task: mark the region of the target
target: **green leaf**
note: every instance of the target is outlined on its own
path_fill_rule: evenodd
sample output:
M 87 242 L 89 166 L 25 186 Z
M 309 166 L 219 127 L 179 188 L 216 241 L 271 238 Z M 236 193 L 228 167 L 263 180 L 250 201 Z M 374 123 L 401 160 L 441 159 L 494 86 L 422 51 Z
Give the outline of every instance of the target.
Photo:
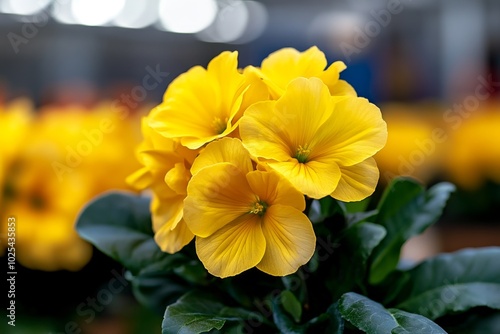
M 396 321 L 388 311 L 380 304 L 356 293 L 350 292 L 342 296 L 339 302 L 339 309 L 342 316 L 353 325 L 359 329 L 369 334 L 384 334 L 391 333 L 392 329 L 397 327 L 398 325 Z
M 373 217 L 374 217 L 378 214 L 378 210 L 370 210 L 370 211 L 347 214 L 346 218 L 348 227 L 358 223 L 366 221 L 371 221 Z
M 442 254 L 425 261 L 416 267 L 402 274 L 407 278 L 400 289 L 401 293 L 396 299 L 397 307 L 404 310 L 421 314 L 431 319 L 435 319 L 446 314 L 462 312 L 474 307 L 483 306 L 495 309 L 500 309 L 500 246 L 475 249 L 467 249 L 449 254 Z
M 491 309 L 479 308 L 463 313 L 444 317 L 439 319 L 439 323 L 447 332 L 455 334 L 461 334 L 482 333 L 487 334 L 498 333 L 500 328 L 500 312 Z
M 203 285 L 207 282 L 207 274 L 199 269 L 200 264 L 193 264 L 193 260 L 183 253 L 169 254 L 162 252 L 154 241 L 149 208 L 149 199 L 137 196 L 131 193 L 121 192 L 113 192 L 98 197 L 87 205 L 83 210 L 78 219 L 76 228 L 80 235 L 86 240 L 93 244 L 100 250 L 120 263 L 129 270 L 129 278 L 132 282 L 134 296 L 143 304 L 159 312 L 163 312 L 165 306 L 173 302 L 192 287 L 187 282 Z
M 339 309 L 338 300 L 337 302 L 331 305 L 327 310 L 326 315 L 328 316 L 329 322 L 327 327 L 324 332 L 326 333 L 333 334 L 342 334 L 344 331 L 344 321 L 340 312 Z
M 192 289 L 188 284 L 178 277 L 161 272 L 159 273 L 150 273 L 142 274 L 136 277 L 132 277 L 132 287 L 135 298 L 142 304 L 145 305 L 161 314 L 163 313 L 165 306 L 173 303 L 181 296 Z
M 330 320 L 329 326 L 327 328 L 325 332 L 327 333 L 336 334 L 342 334 L 344 330 L 344 321 L 338 308 L 338 302 L 332 304 L 327 310 L 326 314 L 329 316 Z
M 385 227 L 387 231 L 387 235 L 377 247 L 374 251 L 372 258 L 372 263 L 370 269 L 370 283 L 375 284 L 382 282 L 390 272 L 395 269 L 399 261 L 401 248 L 408 239 L 423 232 L 428 227 L 437 221 L 440 216 L 451 193 L 455 188 L 451 183 L 440 183 L 432 187 L 426 192 L 422 186 L 414 180 L 407 178 L 396 178 L 386 189 L 378 207 L 378 214 L 373 222 L 381 225 Z
M 389 309 L 390 312 L 395 319 L 398 324 L 398 327 L 394 328 L 391 333 L 394 334 L 410 334 L 419 333 L 434 334 L 438 334 L 447 333 L 442 328 L 435 323 L 429 319 L 423 316 L 417 314 L 411 313 L 396 309 Z
M 298 272 L 282 277 L 281 276 L 281 280 L 286 289 L 292 291 L 295 297 L 299 303 L 305 303 L 308 297 L 307 284 L 306 280 L 309 275 L 314 270 L 309 270 L 308 268 L 306 272 L 303 268 L 299 268 Z M 311 265 L 311 262 L 306 265 Z
M 214 297 L 200 292 L 192 291 L 184 295 L 175 303 L 167 307 L 162 325 L 162 334 L 179 333 L 205 333 L 215 329 L 221 330 L 228 321 L 232 329 L 238 322 L 242 324 L 249 319 L 262 319 L 261 315 L 239 308 L 234 308 L 228 307 L 217 301 Z
M 321 333 L 336 334 L 340 334 L 344 333 L 344 321 L 338 309 L 338 301 L 329 307 L 326 312 L 321 314 L 317 317 L 310 320 L 306 323 L 307 333 Z
M 350 202 L 341 202 L 344 204 L 345 210 L 348 213 L 356 213 L 366 211 L 371 199 L 371 197 L 368 197 L 360 201 Z
M 287 334 L 302 334 L 306 333 L 307 326 L 298 325 L 295 321 L 289 318 L 288 313 L 284 308 L 282 301 L 281 294 L 272 300 L 273 320 L 276 326 L 280 331 L 280 333 Z
M 367 268 L 367 261 L 374 248 L 379 244 L 386 234 L 385 230 L 382 226 L 370 223 L 359 223 L 346 229 L 344 233 L 340 238 L 338 242 L 340 246 L 334 254 L 335 258 L 335 264 L 331 269 L 329 276 L 330 279 L 326 281 L 327 286 L 332 293 L 334 300 L 338 298 L 344 293 L 352 290 L 357 286 L 363 286 Z
M 191 260 L 191 261 L 181 264 L 173 269 L 176 274 L 184 279 L 189 282 L 200 285 L 209 285 L 209 278 L 207 270 L 204 268 L 202 263 L 198 260 Z
M 359 223 L 347 229 L 343 239 L 348 247 L 352 252 L 350 260 L 352 264 L 357 264 L 363 267 L 366 265 L 367 261 L 373 250 L 383 239 L 386 235 L 386 230 L 382 226 L 370 223 Z
M 341 214 L 339 215 L 344 216 L 347 214 L 346 207 L 344 203 L 336 200 L 329 196 L 327 196 L 319 200 L 313 200 L 311 206 L 308 216 L 313 223 L 321 222 L 330 217 L 336 214 Z
M 161 251 L 154 241 L 149 208 L 149 199 L 124 192 L 114 192 L 105 194 L 96 198 L 85 207 L 78 218 L 76 228 L 80 236 L 94 245 L 100 250 L 120 263 L 135 275 L 148 266 L 163 261 L 169 262 L 174 259 Z
M 302 314 L 302 307 L 301 303 L 300 303 L 292 292 L 288 290 L 284 290 L 281 294 L 281 302 L 285 311 L 289 313 L 294 319 L 297 322 L 299 322 Z
M 369 334 L 383 334 L 392 333 L 397 334 L 408 333 L 447 334 L 444 330 L 430 320 L 420 315 L 404 312 L 400 310 L 394 309 L 387 310 L 380 304 L 366 297 L 355 293 L 351 292 L 343 295 L 339 302 L 339 309 L 342 316 L 353 325 L 357 328 Z

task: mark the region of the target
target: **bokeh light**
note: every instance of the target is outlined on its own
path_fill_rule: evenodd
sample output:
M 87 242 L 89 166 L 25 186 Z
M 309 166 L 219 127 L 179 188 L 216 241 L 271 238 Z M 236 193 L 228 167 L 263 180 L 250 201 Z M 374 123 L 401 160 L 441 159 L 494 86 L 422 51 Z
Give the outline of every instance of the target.
M 78 23 L 85 25 L 94 26 L 103 25 L 109 22 L 118 15 L 125 5 L 125 0 L 109 0 L 105 1 L 97 0 L 72 0 L 71 5 L 73 16 Z
M 129 28 L 133 28 L 137 29 L 145 27 L 150 25 L 154 23 L 158 18 L 158 10 L 159 0 L 137 1 L 131 0 L 127 0 L 122 10 L 117 17 L 113 20 L 113 24 L 114 24 L 120 27 Z
M 29 0 L 5 0 L 2 2 L 0 2 L 0 12 L 21 15 L 32 15 L 40 11 L 49 5 L 53 0 L 35 0 L 37 1 Z
M 196 33 L 208 27 L 214 20 L 217 14 L 217 3 L 213 0 L 160 0 L 159 13 L 162 25 L 167 31 L 182 33 Z

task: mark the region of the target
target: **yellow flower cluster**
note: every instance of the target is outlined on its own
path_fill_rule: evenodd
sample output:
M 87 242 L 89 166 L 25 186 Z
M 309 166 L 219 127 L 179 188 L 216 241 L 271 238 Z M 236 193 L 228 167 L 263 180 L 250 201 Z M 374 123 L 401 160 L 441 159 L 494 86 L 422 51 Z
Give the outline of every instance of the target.
M 88 262 L 92 254 L 91 245 L 81 239 L 74 229 L 75 220 L 81 208 L 95 196 L 105 191 L 115 189 L 131 189 L 123 180 L 132 172 L 140 166 L 130 152 L 140 141 L 141 136 L 137 116 L 130 115 L 127 119 L 121 119 L 104 103 L 93 110 L 77 107 L 43 107 L 35 113 L 30 101 L 24 99 L 12 102 L 4 107 L 0 105 L 0 205 L 2 233 L 6 233 L 8 217 L 14 217 L 16 221 L 16 260 L 24 266 L 34 269 L 50 271 L 57 270 L 79 270 Z M 2 243 L 8 239 L 2 237 Z
M 385 147 L 374 156 L 381 171 L 381 182 L 388 183 L 393 177 L 402 175 L 414 177 L 425 184 L 437 180 L 444 180 L 452 182 L 464 190 L 478 190 L 488 182 L 500 183 L 500 146 L 495 144 L 500 142 L 499 128 L 500 130 L 499 102 L 492 99 L 488 102 L 484 102 L 476 109 L 468 111 L 463 114 L 456 112 L 449 114 L 453 110 L 435 102 L 422 102 L 410 104 L 396 103 L 388 103 L 383 105 L 384 119 L 387 123 L 389 135 Z
M 374 156 L 381 173 L 380 182 L 386 185 L 396 176 L 408 176 L 416 179 L 423 183 L 427 183 L 437 176 L 438 171 L 443 162 L 448 144 L 441 138 L 446 128 L 440 118 L 442 114 L 442 108 L 438 103 L 422 102 L 409 104 L 392 102 L 380 105 L 388 128 L 388 138 L 385 147 Z
M 452 181 L 464 189 L 476 190 L 484 186 L 488 180 L 500 185 L 500 117 L 499 110 L 500 104 L 498 100 L 496 103 L 486 104 L 474 113 L 454 130 L 449 130 L 449 139 L 444 156 L 443 167 L 444 173 Z
M 387 136 L 386 125 L 378 108 L 363 98 L 357 97 L 353 88 L 339 77 L 345 66 L 341 61 L 327 66 L 326 56 L 317 48 L 313 47 L 303 52 L 290 48 L 282 49 L 269 55 L 258 68 L 250 66 L 242 70 L 238 69 L 237 52 L 223 52 L 209 62 L 207 69 L 197 66 L 176 78 L 166 90 L 162 103 L 153 109 L 143 121 L 144 142 L 138 147 L 137 156 L 143 167 L 128 178 L 128 182 L 139 189 L 150 189 L 152 193 L 151 211 L 155 240 L 163 251 L 171 253 L 177 252 L 194 238 L 198 256 L 209 272 L 218 277 L 233 276 L 254 267 L 270 275 L 281 276 L 290 274 L 309 261 L 315 250 L 316 239 L 312 225 L 305 213 L 305 197 L 319 199 L 328 196 L 344 201 L 359 201 L 372 194 L 378 181 L 378 169 L 372 156 L 384 146 Z

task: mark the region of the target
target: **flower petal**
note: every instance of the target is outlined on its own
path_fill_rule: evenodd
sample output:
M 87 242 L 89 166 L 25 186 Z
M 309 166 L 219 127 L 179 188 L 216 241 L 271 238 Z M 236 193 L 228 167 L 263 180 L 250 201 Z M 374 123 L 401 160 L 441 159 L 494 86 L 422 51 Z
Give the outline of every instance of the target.
M 284 48 L 270 54 L 262 63 L 261 70 L 264 76 L 264 82 L 267 84 L 272 83 L 270 86 L 273 97 L 278 98 L 283 93 L 290 81 L 298 77 L 320 77 L 327 64 L 326 55 L 314 46 L 303 52 L 300 52 L 292 48 Z
M 329 86 L 336 84 L 338 81 L 340 76 L 340 72 L 341 72 L 347 68 L 347 66 L 341 61 L 337 61 L 333 63 L 325 70 L 325 71 L 321 73 L 320 78 L 323 82 Z
M 182 161 L 181 163 L 176 163 L 175 166 L 166 173 L 164 180 L 169 187 L 179 195 L 186 195 L 186 191 L 189 180 L 191 176 L 189 170 L 186 169 L 185 165 Z
M 153 109 L 149 116 L 149 126 L 168 138 L 179 138 L 182 145 L 192 149 L 196 149 L 213 140 L 228 135 L 237 127 L 231 121 L 237 115 L 243 99 L 243 95 L 248 87 L 244 75 L 237 71 L 237 52 L 223 52 L 212 60 L 206 70 L 199 66 L 194 67 L 177 77 L 169 86 L 160 105 Z
M 286 124 L 291 121 L 286 119 L 286 115 L 276 112 L 274 107 L 277 102 L 271 101 L 267 102 L 259 102 L 249 107 L 241 119 L 239 129 L 244 146 L 253 156 L 279 160 L 285 160 L 289 159 L 292 153 L 290 149 L 291 143 L 285 128 Z
M 155 241 L 162 251 L 172 254 L 180 250 L 191 241 L 194 237 L 194 235 L 189 229 L 184 221 L 185 220 L 180 220 L 175 227 L 166 224 L 156 231 L 154 237 Z
M 344 80 L 338 80 L 337 82 L 332 85 L 328 85 L 330 92 L 331 96 L 348 96 L 357 97 L 357 94 L 355 90 L 349 83 Z
M 138 190 L 142 190 L 145 189 L 152 183 L 153 179 L 152 175 L 149 170 L 148 168 L 143 167 L 133 173 L 126 178 L 126 183 L 130 185 L 134 188 Z
M 182 158 L 173 152 L 167 152 L 156 150 L 144 150 L 139 153 L 140 161 L 141 159 L 142 164 L 153 172 L 157 171 L 161 171 L 165 172 L 174 167 L 175 163 L 182 161 Z
M 187 189 L 188 195 L 184 202 L 184 218 L 188 226 L 195 235 L 203 237 L 207 237 L 227 224 L 244 214 L 249 212 L 253 203 L 255 202 L 255 195 L 249 186 L 244 174 L 239 168 L 232 164 L 228 163 L 220 163 L 202 169 L 192 177 Z
M 166 225 L 169 229 L 173 229 L 178 223 L 181 219 L 183 215 L 183 211 L 184 203 L 183 205 L 184 196 L 176 196 L 168 198 L 163 198 L 159 197 L 155 192 L 152 198 L 151 207 L 153 231 L 157 232 L 159 230 Z
M 245 85 L 245 77 L 237 70 L 238 66 L 238 51 L 233 52 L 225 51 L 211 60 L 207 67 L 207 71 L 214 81 L 218 83 L 215 87 L 219 91 L 220 105 L 220 109 L 232 112 L 227 117 L 232 119 L 240 107 L 241 101 L 235 106 L 236 100 L 243 95 L 244 92 L 248 85 Z
M 338 185 L 334 192 L 330 195 L 334 198 L 345 202 L 358 201 L 365 199 L 373 193 L 377 185 L 379 177 L 379 172 L 375 159 L 369 158 L 366 160 L 356 165 L 345 167 L 340 165 L 340 169 L 342 174 Z
M 246 81 L 249 86 L 247 91 L 245 92 L 243 100 L 241 106 L 241 111 L 245 110 L 252 104 L 256 102 L 261 101 L 269 100 L 269 92 L 267 86 L 263 81 L 259 75 L 258 71 L 253 70 L 254 68 L 248 65 L 243 72 Z
M 300 266 L 306 264 L 310 259 L 315 251 L 316 239 L 312 225 L 307 216 L 298 210 L 289 206 L 277 205 L 273 205 L 267 209 L 263 221 L 262 228 L 266 242 L 266 246 L 265 253 L 257 268 L 271 275 L 278 276 L 283 276 L 291 274 L 297 271 Z
M 228 162 L 241 169 L 244 174 L 253 170 L 252 162 L 249 153 L 243 146 L 240 140 L 235 138 L 223 138 L 219 140 L 208 144 L 195 160 L 191 168 L 191 172 L 193 175 L 199 172 L 202 168 L 223 162 Z
M 325 161 L 333 159 L 343 166 L 350 166 L 361 162 L 372 156 L 385 145 L 387 138 L 387 127 L 385 122 L 382 118 L 380 109 L 363 98 L 346 97 L 342 97 L 336 100 L 334 113 L 317 131 L 315 139 L 310 145 L 312 152 L 310 159 L 320 161 Z
M 283 124 L 289 131 L 294 151 L 298 145 L 302 145 L 309 144 L 316 131 L 329 117 L 332 113 L 333 109 L 333 103 L 327 87 L 322 81 L 316 78 L 307 79 L 303 78 L 297 78 L 290 82 L 284 95 L 276 102 L 276 112 L 284 115 L 288 115 Z
M 178 138 L 188 136 L 205 137 L 215 135 L 215 131 L 209 126 L 213 121 L 215 115 L 218 115 L 216 100 L 213 98 L 218 94 L 215 90 L 215 85 L 212 81 L 206 70 L 199 66 L 196 66 L 174 79 L 168 88 L 165 94 L 163 103 L 153 109 L 148 117 L 150 127 L 157 131 L 168 138 Z
M 305 209 L 305 200 L 303 194 L 293 187 L 293 185 L 286 179 L 273 171 L 270 172 L 254 171 L 247 174 L 246 177 L 250 186 L 260 199 L 270 205 L 274 205 L 278 204 L 290 206 L 302 211 Z
M 140 145 L 140 148 L 142 145 L 142 150 L 155 150 L 168 151 L 173 152 L 176 146 L 176 142 L 172 139 L 166 137 L 162 135 L 157 131 L 150 127 L 149 123 L 150 121 L 150 117 L 153 117 L 154 113 L 155 112 L 151 112 L 151 114 L 141 119 L 141 130 L 144 140 Z
M 209 272 L 213 275 L 223 278 L 236 275 L 257 265 L 261 260 L 264 255 L 266 248 L 266 241 L 261 226 L 261 217 L 253 214 L 244 214 L 206 238 L 196 237 L 196 250 L 199 258 Z
M 327 87 L 322 81 L 316 78 L 307 79 L 303 78 L 297 78 L 290 83 L 285 93 L 276 103 L 270 102 L 257 103 L 248 108 L 240 123 L 240 134 L 244 145 L 253 156 L 280 161 L 285 161 L 294 156 L 299 145 L 304 146 L 310 144 L 317 130 L 330 116 L 333 110 L 333 103 Z
M 316 161 L 312 161 L 305 163 L 300 163 L 296 160 L 288 162 L 268 162 L 269 167 L 270 167 L 282 175 L 292 183 L 296 189 L 310 197 L 318 199 L 326 196 L 332 193 L 337 186 L 341 176 L 341 173 L 339 168 L 335 162 L 325 163 Z

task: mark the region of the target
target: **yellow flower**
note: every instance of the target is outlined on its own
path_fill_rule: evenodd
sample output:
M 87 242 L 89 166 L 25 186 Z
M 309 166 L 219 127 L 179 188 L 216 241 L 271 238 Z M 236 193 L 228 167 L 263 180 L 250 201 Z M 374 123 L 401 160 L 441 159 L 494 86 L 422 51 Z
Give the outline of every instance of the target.
M 188 182 L 191 176 L 189 169 L 197 153 L 182 146 L 178 142 L 164 137 L 150 127 L 147 118 L 143 118 L 142 129 L 144 140 L 138 147 L 137 156 L 143 167 L 138 170 L 127 178 L 127 182 L 139 190 L 150 188 L 152 192 L 151 208 L 153 229 L 155 233 L 155 241 L 164 252 L 174 253 L 180 250 L 192 240 L 194 236 L 184 223 L 183 214 L 184 202 Z
M 337 61 L 332 64 L 325 70 L 327 63 L 324 53 L 314 46 L 303 52 L 300 52 L 292 48 L 284 48 L 270 54 L 262 63 L 260 69 L 249 66 L 247 70 L 257 72 L 268 86 L 273 99 L 279 98 L 285 91 L 288 84 L 294 79 L 300 77 L 310 78 L 315 77 L 320 78 L 328 87 L 332 95 L 341 96 L 345 95 L 352 96 L 357 96 L 354 88 L 344 80 L 339 80 L 340 73 L 347 67 L 342 61 Z
M 199 258 L 210 273 L 222 278 L 236 275 L 251 268 L 255 267 L 271 275 L 280 276 L 291 274 L 312 257 L 315 247 L 315 237 L 311 222 L 302 212 L 305 208 L 304 196 L 299 192 L 286 180 L 274 172 L 256 171 L 249 171 L 252 165 L 250 158 L 238 139 L 226 138 L 208 145 L 205 151 L 200 154 L 200 168 L 192 178 L 188 186 L 188 195 L 185 200 L 184 216 L 189 227 L 196 236 L 196 249 Z
M 207 69 L 197 66 L 176 78 L 169 86 L 164 96 L 163 102 L 151 111 L 149 125 L 167 138 L 179 139 L 181 144 L 191 149 L 196 149 L 211 141 L 228 135 L 236 129 L 239 118 L 246 107 L 255 101 L 266 97 L 258 86 L 254 84 L 256 80 L 239 72 L 237 66 L 237 52 L 223 52 L 210 62 Z
M 331 97 L 327 86 L 317 78 L 298 78 L 291 82 L 283 96 L 278 101 L 268 101 L 257 103 L 250 107 L 240 121 L 240 134 L 244 145 L 252 156 L 265 160 L 268 167 L 282 175 L 292 183 L 298 190 L 312 198 L 321 198 L 328 195 L 343 201 L 357 201 L 365 198 L 373 192 L 378 180 L 378 170 L 372 156 L 384 146 L 387 136 L 386 125 L 381 116 L 380 110 L 365 99 L 354 97 Z
M 223 138 L 215 142 L 208 144 L 195 160 L 191 168 L 191 173 L 194 175 L 204 168 L 218 163 L 225 162 L 232 163 L 240 168 L 245 174 L 253 170 L 253 165 L 248 152 L 243 146 L 240 140 L 235 138 Z
M 13 161 L 19 153 L 23 146 L 32 124 L 33 116 L 33 107 L 31 101 L 24 99 L 19 99 L 10 103 L 4 107 L 0 105 L 0 187 L 2 187 L 5 181 L 5 177 Z M 0 208 L 2 203 L 3 192 L 0 190 Z
M 445 157 L 443 167 L 448 178 L 459 186 L 467 190 L 476 190 L 484 187 L 487 181 L 491 181 L 500 184 L 500 145 L 498 145 L 500 138 L 498 131 L 500 127 L 500 116 L 498 113 L 498 104 L 484 105 L 480 110 L 475 111 L 468 119 L 464 119 L 462 124 L 456 131 L 450 132 L 450 138 L 446 146 Z
M 388 138 L 385 147 L 374 156 L 381 171 L 381 182 L 388 184 L 393 177 L 401 175 L 413 177 L 424 184 L 436 177 L 441 164 L 441 160 L 444 155 L 444 146 L 439 139 L 447 137 L 443 125 L 434 119 L 442 116 L 442 111 L 435 106 L 429 104 L 415 103 L 408 105 L 396 103 L 392 103 L 381 106 L 388 129 Z M 439 136 L 434 139 L 436 131 L 441 131 Z
M 46 107 L 41 110 L 31 126 L 22 147 L 7 174 L 7 195 L 2 203 L 1 215 L 12 215 L 16 217 L 18 230 L 16 236 L 17 260 L 26 267 L 43 270 L 79 270 L 90 260 L 93 247 L 78 236 L 74 228 L 76 217 L 83 206 L 95 196 L 109 189 L 127 189 L 124 178 L 136 167 L 136 163 L 128 153 L 137 143 L 134 132 L 139 133 L 134 119 L 122 120 L 108 110 L 101 108 L 90 110 L 75 107 L 62 109 L 53 107 Z M 2 222 L 8 222 L 3 216 Z M 2 224 L 4 232 L 6 226 Z
M 74 228 L 74 222 L 79 211 L 84 204 L 91 199 L 93 195 L 89 186 L 92 181 L 89 177 L 80 173 L 73 173 L 64 178 L 63 182 L 59 182 L 50 165 L 52 157 L 50 152 L 28 150 L 16 162 L 16 166 L 7 177 L 11 194 L 6 202 L 5 213 L 16 217 L 17 222 L 16 245 L 16 257 L 18 262 L 29 268 L 50 271 L 65 269 L 74 271 L 82 268 L 90 259 L 92 252 L 92 247 L 78 236 Z

